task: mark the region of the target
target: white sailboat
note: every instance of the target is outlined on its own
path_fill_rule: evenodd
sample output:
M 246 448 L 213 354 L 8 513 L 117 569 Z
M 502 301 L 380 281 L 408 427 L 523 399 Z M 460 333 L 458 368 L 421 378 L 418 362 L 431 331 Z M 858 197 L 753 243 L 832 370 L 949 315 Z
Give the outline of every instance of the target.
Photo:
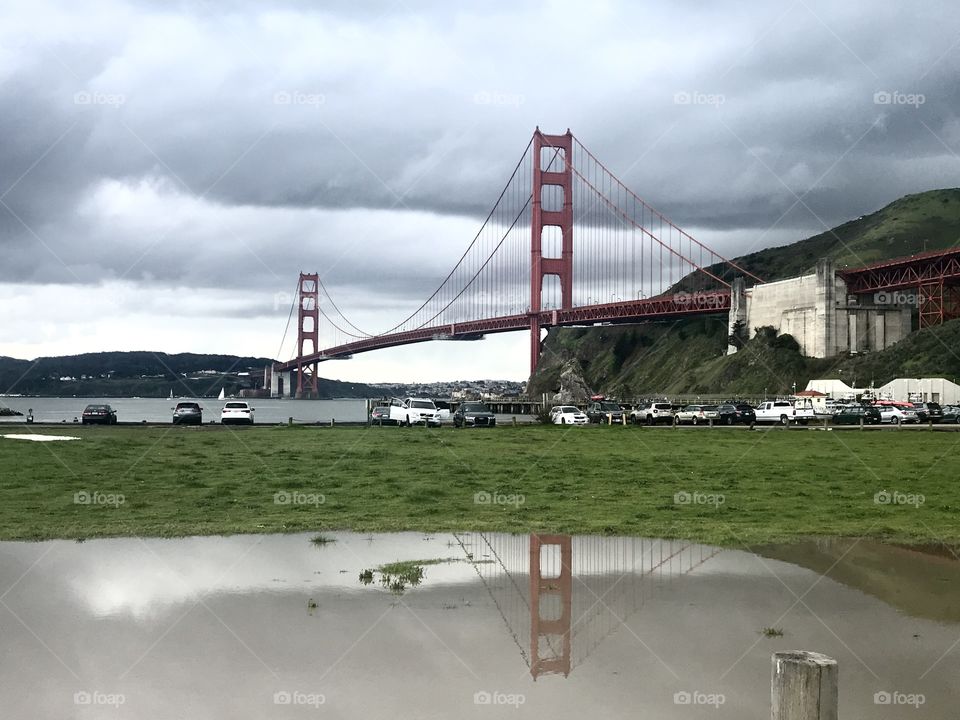
M 221 390 L 218 396 L 218 400 L 224 400 L 225 398 L 225 389 L 221 387 Z

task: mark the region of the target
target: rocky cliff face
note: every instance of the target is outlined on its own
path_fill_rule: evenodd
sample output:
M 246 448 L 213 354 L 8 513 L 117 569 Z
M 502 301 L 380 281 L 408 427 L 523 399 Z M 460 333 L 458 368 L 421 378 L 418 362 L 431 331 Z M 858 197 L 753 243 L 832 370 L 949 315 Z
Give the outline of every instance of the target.
M 584 373 L 583 369 L 578 361 L 571 359 L 563 363 L 559 373 L 559 384 L 552 397 L 552 403 L 559 404 L 581 403 L 589 399 L 592 393 L 583 377 Z

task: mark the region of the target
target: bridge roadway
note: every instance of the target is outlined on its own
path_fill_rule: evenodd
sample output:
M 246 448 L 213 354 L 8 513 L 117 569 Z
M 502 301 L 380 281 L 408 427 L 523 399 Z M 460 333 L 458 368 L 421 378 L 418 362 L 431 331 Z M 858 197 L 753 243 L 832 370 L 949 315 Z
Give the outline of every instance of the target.
M 731 295 L 728 289 L 694 293 L 681 292 L 647 299 L 629 300 L 612 303 L 543 311 L 539 313 L 540 327 L 585 325 L 603 323 L 625 323 L 643 320 L 676 318 L 694 315 L 727 313 L 730 309 Z M 380 335 L 333 347 L 279 364 L 276 370 L 286 371 L 315 362 L 346 358 L 362 352 L 434 340 L 471 340 L 489 334 L 531 329 L 531 317 L 528 313 L 420 328 L 410 331 Z

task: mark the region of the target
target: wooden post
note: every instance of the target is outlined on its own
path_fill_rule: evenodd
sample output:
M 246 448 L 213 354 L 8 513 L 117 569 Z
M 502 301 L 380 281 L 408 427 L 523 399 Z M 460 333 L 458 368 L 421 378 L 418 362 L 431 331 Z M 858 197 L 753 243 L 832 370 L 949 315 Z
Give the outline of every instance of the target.
M 772 679 L 771 684 L 772 720 L 838 720 L 838 668 L 836 660 L 822 654 L 808 651 L 774 653 L 772 657 Z

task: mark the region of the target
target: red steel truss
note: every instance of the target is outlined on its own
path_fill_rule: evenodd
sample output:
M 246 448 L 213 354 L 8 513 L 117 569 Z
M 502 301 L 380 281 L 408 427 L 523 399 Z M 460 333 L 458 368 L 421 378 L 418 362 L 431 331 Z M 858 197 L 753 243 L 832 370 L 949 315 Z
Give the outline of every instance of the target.
M 840 276 L 846 281 L 849 294 L 863 294 L 899 290 L 913 290 L 917 291 L 919 323 L 920 328 L 941 324 L 948 320 L 960 317 L 960 290 L 957 286 L 960 281 L 960 247 L 942 251 L 933 251 L 876 263 L 859 268 L 839 271 Z
M 837 273 L 846 281 L 849 294 L 862 294 L 887 290 L 918 289 L 922 285 L 934 282 L 960 281 L 960 247 L 944 251 L 934 251 L 877 263 L 858 268 L 841 270 Z

